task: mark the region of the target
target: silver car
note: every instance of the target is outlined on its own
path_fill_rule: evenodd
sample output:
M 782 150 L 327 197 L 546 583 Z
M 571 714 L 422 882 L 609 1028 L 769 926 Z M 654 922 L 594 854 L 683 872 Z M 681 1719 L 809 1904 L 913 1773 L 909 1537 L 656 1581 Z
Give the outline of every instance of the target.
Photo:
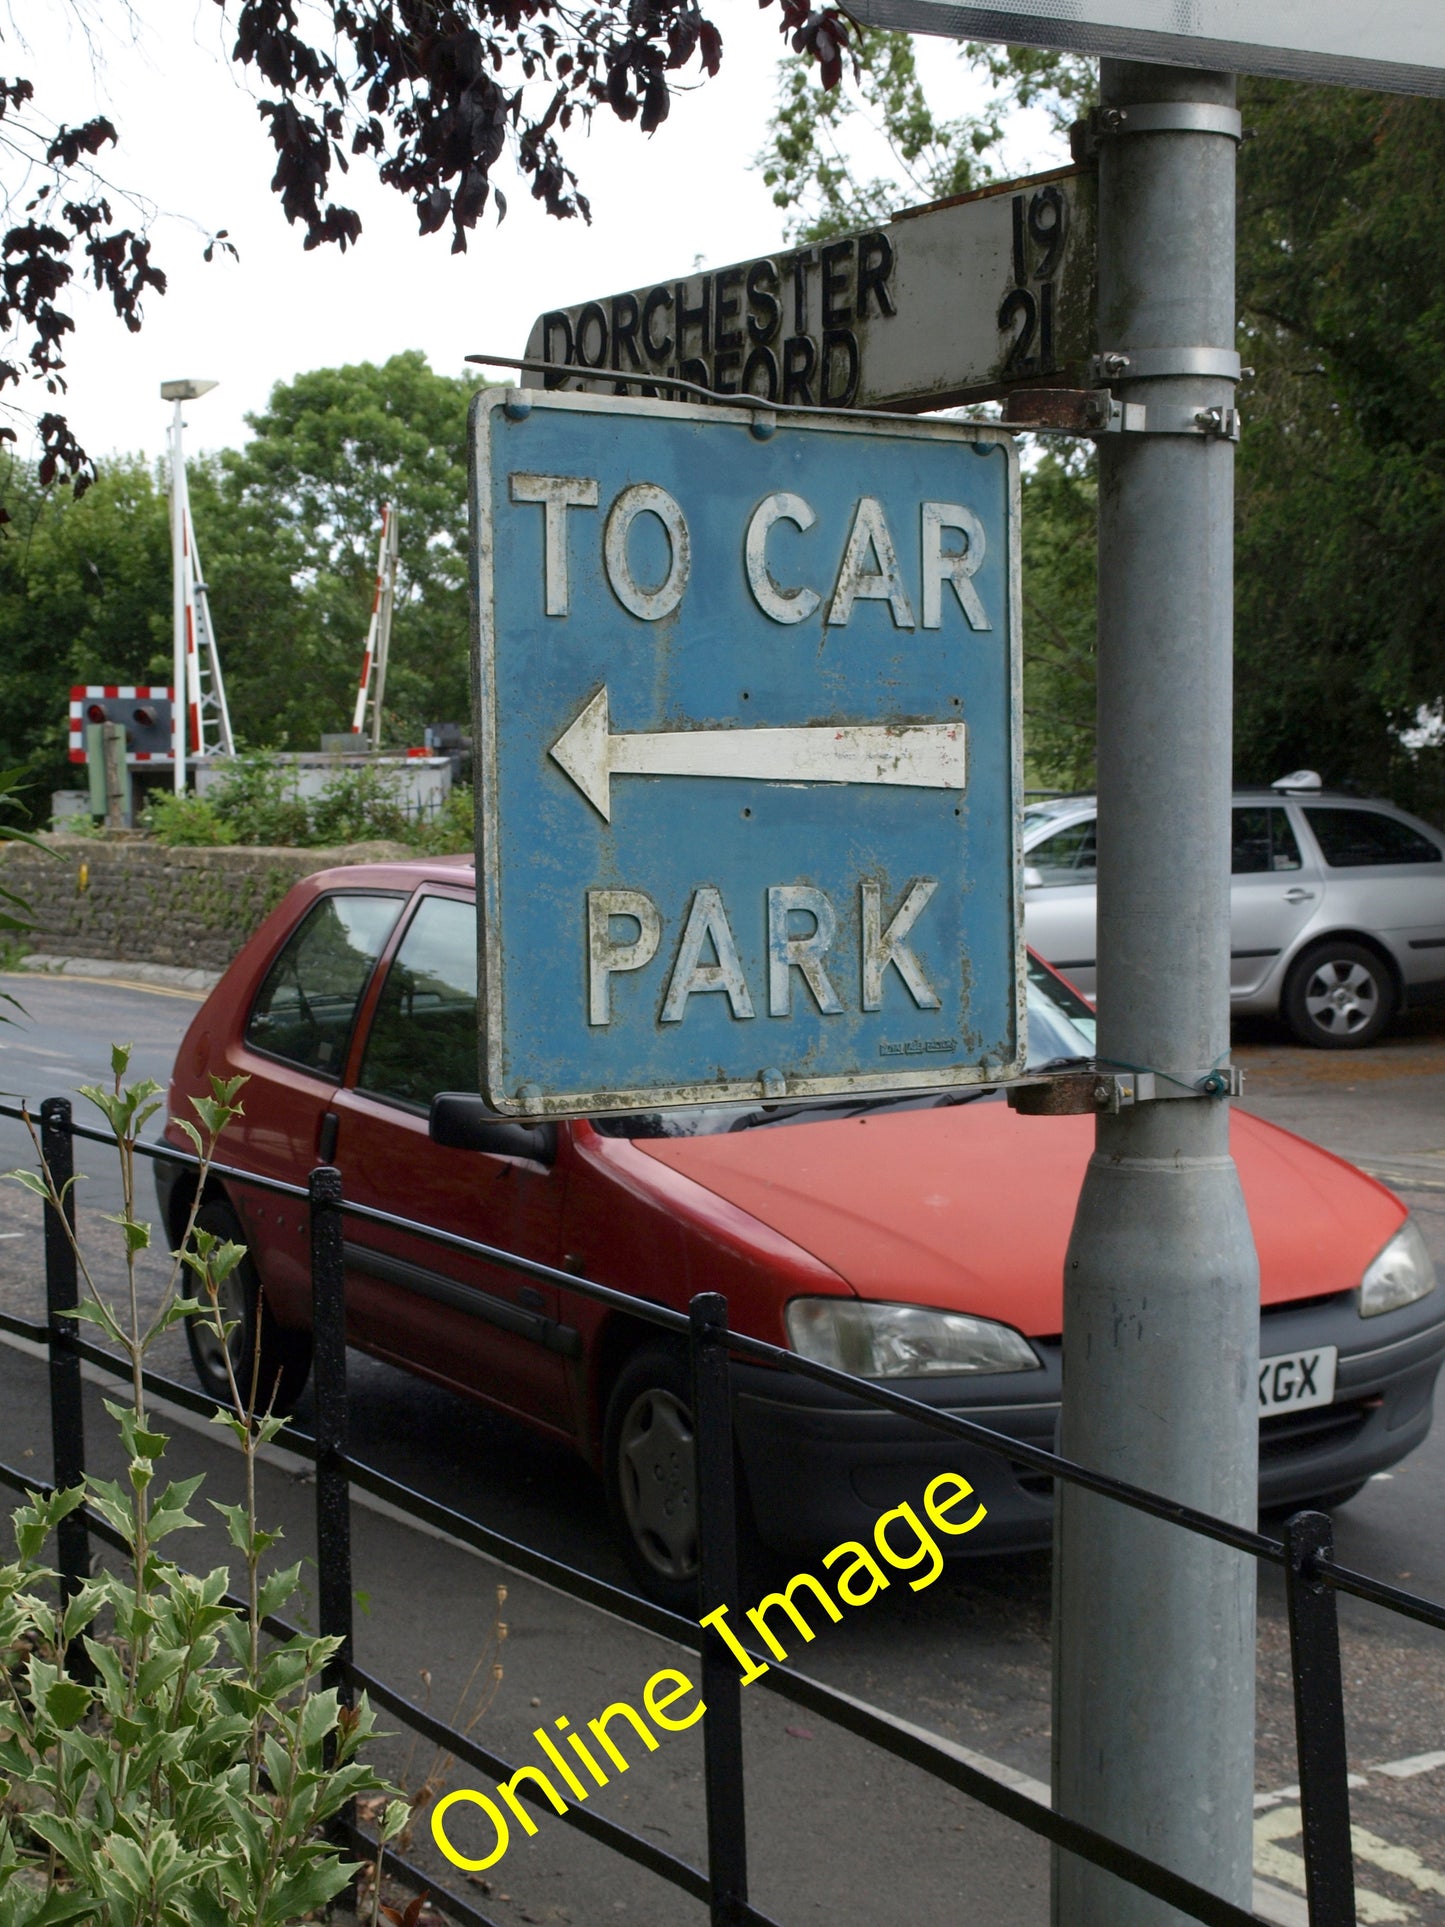
M 1373 1041 L 1396 1011 L 1445 998 L 1445 834 L 1388 804 L 1324 790 L 1313 773 L 1301 771 L 1267 789 L 1235 792 L 1232 816 L 1231 1002 L 1236 1013 L 1282 1015 L 1301 1042 L 1324 1048 L 1357 1048 Z M 1025 928 L 1029 943 L 1090 996 L 1095 991 L 1095 798 L 1071 796 L 1034 804 L 1024 812 Z

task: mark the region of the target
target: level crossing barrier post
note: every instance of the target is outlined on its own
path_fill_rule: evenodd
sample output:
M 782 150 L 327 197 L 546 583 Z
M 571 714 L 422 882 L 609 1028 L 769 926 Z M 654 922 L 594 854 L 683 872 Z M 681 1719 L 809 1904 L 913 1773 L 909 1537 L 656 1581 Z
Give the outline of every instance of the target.
M 698 1537 L 699 1591 L 704 1612 L 735 1603 L 739 1596 L 735 1475 L 726 1297 L 702 1292 L 690 1301 Z M 704 1628 L 702 1651 L 702 1698 L 708 1712 L 703 1728 L 711 1927 L 737 1927 L 747 1902 L 746 1820 L 740 1676 L 736 1660 L 714 1628 Z
M 48 1327 L 48 1360 L 52 1438 L 53 1481 L 58 1491 L 81 1485 L 85 1475 L 83 1391 L 75 1312 L 79 1302 L 79 1278 L 75 1245 L 74 1150 L 71 1132 L 72 1108 L 68 1098 L 48 1098 L 41 1105 L 41 1151 L 58 1204 L 47 1202 L 44 1212 L 44 1244 Z M 83 1508 L 63 1518 L 57 1529 L 57 1553 L 62 1601 L 67 1604 L 79 1591 L 89 1571 L 88 1535 Z M 76 1642 L 67 1654 L 67 1667 L 74 1678 L 90 1683 L 94 1672 L 82 1642 Z
M 1105 59 L 1098 118 L 1099 378 L 1119 405 L 1119 429 L 1099 440 L 1097 1053 L 1105 1067 L 1155 1072 L 1153 1098 L 1099 1117 L 1065 1268 L 1062 1455 L 1241 1525 L 1254 1525 L 1257 1489 L 1259 1295 L 1252 1235 L 1230 1151 L 1227 1096 L 1232 684 L 1235 170 L 1239 126 L 1233 75 Z M 1247 1909 L 1252 1895 L 1255 1574 L 1252 1559 L 1071 1485 L 1059 1495 L 1055 1577 L 1054 1789 L 1059 1810 Z M 1058 1854 L 1054 1882 L 1055 1927 L 1180 1927 L 1180 1912 L 1071 1855 Z
M 1311 1927 L 1355 1927 L 1356 1916 L 1345 1722 L 1336 1594 L 1317 1569 L 1333 1558 L 1333 1526 L 1327 1514 L 1307 1511 L 1292 1516 L 1285 1526 L 1286 1577 L 1308 1909 Z

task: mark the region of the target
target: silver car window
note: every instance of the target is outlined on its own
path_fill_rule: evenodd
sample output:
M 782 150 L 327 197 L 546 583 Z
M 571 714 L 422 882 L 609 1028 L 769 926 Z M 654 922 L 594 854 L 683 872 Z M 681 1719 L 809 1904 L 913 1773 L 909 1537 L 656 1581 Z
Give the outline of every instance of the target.
M 1068 825 L 1031 847 L 1026 855 L 1029 866 L 1038 870 L 1043 885 L 1094 883 L 1096 876 L 1096 840 L 1095 819 L 1091 817 Z
M 1440 847 L 1400 820 L 1383 812 L 1329 807 L 1309 807 L 1304 812 L 1326 862 L 1331 868 L 1357 868 L 1439 862 L 1443 858 Z
M 1232 873 L 1236 875 L 1292 871 L 1303 867 L 1298 843 L 1284 808 L 1260 805 L 1235 807 L 1232 813 Z

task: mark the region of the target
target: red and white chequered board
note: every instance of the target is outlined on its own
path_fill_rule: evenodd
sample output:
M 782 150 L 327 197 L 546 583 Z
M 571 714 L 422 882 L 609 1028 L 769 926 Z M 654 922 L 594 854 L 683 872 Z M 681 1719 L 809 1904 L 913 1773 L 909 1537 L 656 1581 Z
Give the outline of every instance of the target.
M 107 698 L 138 700 L 171 700 L 172 686 L 102 685 L 75 685 L 71 687 L 69 709 L 69 759 L 74 763 L 86 762 L 84 706 L 88 700 Z M 171 761 L 170 752 L 135 751 L 127 754 L 129 764 Z

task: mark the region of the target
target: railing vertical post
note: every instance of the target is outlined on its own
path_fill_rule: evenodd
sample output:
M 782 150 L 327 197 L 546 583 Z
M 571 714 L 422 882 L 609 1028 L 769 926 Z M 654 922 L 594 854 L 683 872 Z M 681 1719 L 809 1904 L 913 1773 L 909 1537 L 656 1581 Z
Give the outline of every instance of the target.
M 703 1610 L 737 1604 L 739 1582 L 730 1375 L 727 1342 L 727 1300 L 720 1293 L 694 1295 L 690 1303 L 700 1587 Z M 715 1629 L 704 1628 L 702 1650 L 702 1697 L 708 1711 L 703 1727 L 711 1927 L 736 1927 L 747 1900 L 746 1822 L 740 1677 L 736 1661 Z
M 62 1200 L 60 1209 L 47 1202 L 44 1213 L 44 1231 L 53 1476 L 57 1490 L 78 1486 L 84 1479 L 83 1390 L 74 1311 L 79 1302 L 78 1266 L 72 1238 L 76 1224 L 73 1187 L 74 1161 L 70 1101 L 58 1097 L 45 1100 L 41 1107 L 41 1151 L 53 1185 Z M 89 1571 L 88 1535 L 83 1510 L 74 1511 L 59 1523 L 56 1537 L 62 1599 L 67 1602 L 78 1592 Z M 72 1675 L 90 1680 L 92 1667 L 82 1645 L 66 1656 Z
M 342 1189 L 340 1172 L 330 1165 L 313 1169 L 309 1181 L 313 1316 L 319 1631 L 323 1636 L 340 1638 L 341 1645 L 323 1673 L 323 1684 L 337 1689 L 341 1704 L 350 1704 L 353 1696 L 348 1670 L 352 1657 L 352 1582 L 347 1447 L 348 1443 Z
M 1311 1927 L 1355 1927 L 1356 1917 L 1345 1723 L 1335 1590 L 1315 1575 L 1316 1562 L 1333 1557 L 1333 1529 L 1328 1515 L 1307 1511 L 1292 1516 L 1285 1527 L 1286 1575 L 1308 1910 Z

